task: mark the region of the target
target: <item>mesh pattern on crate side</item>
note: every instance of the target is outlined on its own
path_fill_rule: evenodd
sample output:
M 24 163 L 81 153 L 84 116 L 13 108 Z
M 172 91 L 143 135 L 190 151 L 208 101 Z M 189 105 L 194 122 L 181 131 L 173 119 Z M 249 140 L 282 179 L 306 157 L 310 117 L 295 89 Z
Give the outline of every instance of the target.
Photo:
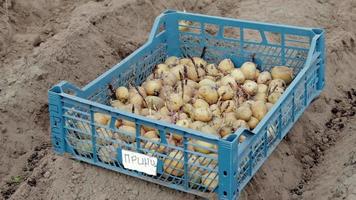
M 284 103 L 281 106 L 281 112 L 282 118 L 281 125 L 281 129 L 283 129 L 285 128 L 293 122 L 293 95 L 289 95 L 291 96 L 288 96 Z
M 308 102 L 312 100 L 313 99 L 315 95 L 317 90 L 318 78 L 318 68 L 315 68 L 319 66 L 320 65 L 316 64 L 315 65 L 311 67 L 311 69 L 310 73 L 307 74 L 306 79 L 306 84 L 307 96 L 307 100 Z
M 71 102 L 64 99 L 63 104 L 64 117 L 65 141 L 68 147 L 68 152 L 77 158 L 91 161 L 114 169 L 127 171 L 147 178 L 161 181 L 198 192 L 213 193 L 217 186 L 218 178 L 218 157 L 188 150 L 188 146 L 204 148 L 193 143 L 189 140 L 186 145 L 181 144 L 176 146 L 163 142 L 163 140 L 155 141 L 139 136 L 140 145 L 137 145 L 137 138 L 128 143 L 127 141 L 132 135 L 109 125 L 101 125 L 97 123 L 91 124 L 91 112 L 100 113 L 106 113 L 96 108 L 90 108 L 85 105 Z M 163 167 L 155 177 L 147 174 L 127 169 L 123 167 L 118 154 L 118 148 L 137 152 L 156 157 L 163 163 Z M 203 185 L 202 180 L 203 174 L 209 175 L 209 178 L 204 179 L 210 186 Z M 134 123 L 135 119 L 127 119 L 115 118 L 115 120 L 129 122 Z M 171 133 L 163 129 L 158 129 L 163 132 L 167 138 Z M 209 148 L 211 153 L 217 155 L 217 148 Z M 156 128 L 145 125 L 141 128 L 154 129 Z M 174 172 L 169 173 L 163 169 L 169 168 Z M 177 152 L 173 156 L 168 153 L 173 151 Z M 188 174 L 184 177 L 185 166 Z M 188 162 L 183 159 L 186 153 Z M 141 127 L 141 125 L 136 125 L 136 127 Z M 94 133 L 91 132 L 94 127 Z

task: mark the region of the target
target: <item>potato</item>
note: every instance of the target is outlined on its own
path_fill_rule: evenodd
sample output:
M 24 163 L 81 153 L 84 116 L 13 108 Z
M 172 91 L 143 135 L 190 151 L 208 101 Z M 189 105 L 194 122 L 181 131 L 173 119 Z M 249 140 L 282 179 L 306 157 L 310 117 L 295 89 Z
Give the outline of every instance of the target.
M 252 62 L 246 62 L 244 63 L 243 63 L 240 69 L 241 69 L 242 73 L 243 73 L 246 80 L 254 80 L 255 78 L 257 68 L 256 70 L 256 64 Z
M 163 85 L 162 84 L 162 80 L 158 79 L 154 79 L 154 80 L 147 81 L 143 86 L 147 94 L 147 95 L 158 96 L 160 91 L 161 90 Z
M 256 69 L 255 78 L 254 79 L 256 82 L 260 74 L 261 73 L 259 69 Z
M 126 126 L 135 127 L 136 127 L 136 126 L 135 122 L 128 120 L 122 120 L 122 125 Z
M 156 131 L 147 131 L 147 132 L 143 134 L 143 137 L 148 139 L 157 138 L 158 138 L 158 132 Z
M 275 104 L 282 95 L 283 94 L 278 92 L 275 92 L 271 93 L 268 97 L 268 102 L 273 103 L 271 104 Z
M 218 66 L 218 69 L 226 75 L 227 74 L 228 74 L 235 68 L 233 62 L 229 59 L 225 59 L 221 61 Z
M 241 70 L 242 69 L 237 68 L 235 69 L 233 69 L 230 74 L 235 80 L 237 83 L 241 84 L 245 82 L 245 77 Z
M 246 80 L 242 86 L 242 87 L 246 93 L 252 96 L 256 94 L 258 90 L 258 86 L 257 83 L 251 80 Z
M 163 85 L 165 85 L 172 86 L 176 84 L 179 79 L 174 72 L 170 71 L 168 72 L 164 72 L 161 76 L 162 81 Z M 178 72 L 179 74 L 179 71 Z
M 183 106 L 184 102 L 182 98 L 182 95 L 180 94 L 174 93 L 176 94 L 171 94 L 171 95 L 167 104 L 167 106 L 170 111 L 177 111 Z
M 235 113 L 233 112 L 226 112 L 228 113 L 224 113 L 224 115 L 223 119 L 225 120 L 225 124 L 230 125 L 228 126 L 232 126 L 235 122 L 236 124 L 237 118 L 236 120 Z
M 129 101 L 129 103 L 137 106 L 140 107 L 143 105 L 143 101 L 144 102 L 142 97 L 138 94 L 132 94 L 134 95 L 130 96 Z
M 253 99 L 257 101 L 260 100 L 266 102 L 267 100 L 267 94 L 263 93 L 257 93 L 254 97 Z
M 170 67 L 172 67 L 179 64 L 179 59 L 177 57 L 173 56 L 170 56 L 172 57 L 168 57 L 165 61 L 165 64 L 169 66 Z
M 228 126 L 224 126 L 219 129 L 219 133 L 221 137 L 225 137 L 227 135 L 231 134 L 233 130 L 232 131 L 232 127 Z
M 154 96 L 147 96 L 145 99 L 145 100 L 147 103 L 148 104 L 147 107 L 155 110 L 158 110 L 164 106 L 164 101 L 160 97 Z
M 210 126 L 210 125 L 206 125 L 202 127 L 200 131 L 204 133 L 206 133 L 214 135 L 218 137 L 220 137 L 220 134 L 219 136 L 217 130 Z
M 206 125 L 207 124 L 201 121 L 195 121 L 189 124 L 189 128 L 200 131 L 202 127 Z
M 204 69 L 201 68 L 193 65 L 194 66 L 185 66 L 185 69 L 187 73 L 187 77 L 192 80 L 195 81 L 199 81 L 201 77 L 205 76 L 205 72 Z
M 215 147 L 215 145 L 211 143 L 200 140 L 192 140 L 193 144 L 196 144 L 193 146 L 195 151 L 205 154 L 207 154 L 211 153 L 211 152 Z
M 200 87 L 205 86 L 206 86 L 215 87 L 213 88 L 217 87 L 217 85 L 215 81 L 208 79 L 204 79 L 200 81 L 199 84 Z
M 114 101 L 110 101 L 111 106 L 115 108 L 119 108 L 118 109 L 122 108 L 125 104 L 119 100 L 112 100 Z
M 251 111 L 250 107 L 245 106 L 241 106 L 237 108 L 235 112 L 236 115 L 235 115 L 237 119 L 240 119 L 245 121 L 249 121 L 252 115 L 252 111 Z
M 202 186 L 207 188 L 209 192 L 210 191 L 214 191 L 215 189 L 218 185 L 219 184 L 218 179 L 218 174 L 215 172 L 210 172 L 212 173 L 207 173 L 202 176 Z
M 293 79 L 293 69 L 285 66 L 276 66 L 271 69 L 271 74 L 273 79 L 280 79 L 284 81 L 287 84 L 291 83 Z
M 194 81 L 187 79 L 185 80 L 184 81 L 185 86 L 189 86 L 194 89 L 198 89 L 200 87 L 198 83 Z
M 268 86 L 264 84 L 259 84 L 257 85 L 258 87 L 257 93 L 262 93 L 267 94 L 268 90 Z
M 110 123 L 111 116 L 106 114 L 100 113 L 94 113 L 94 122 L 101 125 L 108 125 L 109 121 Z
M 274 92 L 283 94 L 282 93 L 285 91 L 284 88 L 280 87 L 276 87 L 273 91 Z
M 242 106 L 246 106 L 250 108 L 251 108 L 251 107 L 255 101 L 253 100 L 248 100 L 239 105 Z
M 194 103 L 193 102 L 193 107 L 196 108 L 209 108 L 209 105 L 205 100 L 201 99 L 196 99 Z
M 143 108 L 142 110 L 141 108 L 140 115 L 145 116 L 149 115 L 150 113 L 151 111 L 151 113 L 154 112 L 156 112 L 151 110 L 152 109 L 147 108 Z
M 203 86 L 199 88 L 198 93 L 200 97 L 204 99 L 207 103 L 212 104 L 216 103 L 218 100 L 218 94 L 216 90 L 212 87 L 208 86 Z
M 228 85 L 232 87 L 232 89 L 237 90 L 237 81 L 236 83 L 235 78 L 230 75 L 227 75 L 221 78 L 219 86 Z
M 213 105 L 210 105 L 209 109 L 211 110 L 213 117 L 220 117 L 221 115 L 220 107 L 216 104 L 211 104 Z
M 248 122 L 247 122 L 250 129 L 252 130 L 258 125 L 259 121 L 257 118 L 253 117 L 252 116 Z
M 192 116 L 194 111 L 194 107 L 190 104 L 184 104 L 182 108 L 183 112 L 184 112 L 190 116 L 191 118 Z
M 221 117 L 220 119 L 220 115 L 219 117 L 213 117 L 213 118 L 208 124 L 217 130 L 223 125 L 224 121 Z
M 151 154 L 151 157 L 157 150 L 157 152 L 162 153 L 164 152 L 165 148 L 165 146 L 164 145 L 160 145 L 156 143 L 160 143 L 160 139 L 158 138 L 151 138 L 150 140 L 145 143 L 143 147 L 148 150 L 149 148 L 152 151 L 149 155 Z
M 172 86 L 168 85 L 164 85 L 161 90 L 159 94 L 159 97 L 164 100 L 165 100 L 169 99 L 170 95 L 175 92 Z
M 129 126 L 123 125 L 119 127 L 118 131 L 120 134 L 120 138 L 126 142 L 135 142 L 136 138 L 136 128 Z
M 260 84 L 268 84 L 272 79 L 271 74 L 267 71 L 263 71 L 265 72 L 260 73 L 257 79 L 257 83 Z
M 117 88 L 115 92 L 116 98 L 121 101 L 126 102 L 129 97 L 129 92 L 127 88 L 122 86 L 118 88 Z
M 156 115 L 153 114 L 145 116 L 150 119 L 156 120 L 160 120 L 161 115 L 160 117 L 160 115 Z M 156 131 L 156 129 L 150 126 L 142 126 L 142 128 L 146 131 Z
M 171 123 L 173 122 L 172 118 L 168 115 L 161 115 L 161 118 L 159 120 L 164 122 Z
M 162 74 L 167 73 L 165 72 L 169 72 L 170 68 L 169 69 L 168 65 L 164 64 L 159 64 L 155 67 L 154 72 L 154 76 L 157 78 L 162 78 Z
M 234 95 L 234 91 L 230 86 L 226 85 L 222 86 L 220 86 L 217 91 L 218 91 L 219 97 L 220 95 L 221 100 L 230 100 L 232 99 Z
M 194 68 L 195 66 L 190 58 L 181 58 L 179 61 L 181 65 L 186 65 L 186 66 Z
M 207 72 L 207 73 L 209 76 L 213 76 L 215 77 L 219 75 L 219 71 L 215 65 L 216 64 L 208 64 L 205 68 Z
M 274 79 L 269 83 L 268 88 L 269 93 L 275 92 L 273 91 L 278 87 L 285 88 L 286 84 L 285 81 L 284 81 L 280 79 Z
M 220 107 L 220 111 L 223 112 L 233 112 L 236 108 L 235 102 L 232 100 L 228 100 L 223 102 L 222 102 Z
M 177 80 L 181 80 L 182 77 L 180 76 L 184 74 L 184 65 L 180 64 L 178 65 L 177 65 L 171 68 L 170 71 L 173 75 L 174 73 L 174 75 Z
M 168 154 L 167 158 L 165 158 L 164 163 L 164 167 L 163 165 L 164 172 L 173 176 L 182 176 L 184 173 L 184 169 L 183 171 L 184 165 L 184 158 L 183 160 L 184 155 L 181 151 L 175 150 L 174 150 Z
M 189 128 L 190 122 L 189 120 L 185 119 L 180 119 L 182 120 L 178 120 L 176 123 L 176 125 L 186 128 Z M 181 135 L 177 134 L 173 134 L 173 138 L 176 140 L 180 140 L 184 137 Z
M 250 129 L 249 128 L 249 127 L 246 121 L 242 120 L 236 120 L 236 122 L 231 126 L 236 130 L 240 128 Z
M 266 114 L 268 110 L 267 109 L 265 102 L 261 101 L 255 101 L 251 107 L 252 113 L 252 115 L 260 121 L 262 120 L 262 119 Z
M 195 166 L 199 164 L 199 157 L 196 155 L 191 154 L 189 159 L 188 161 L 189 167 L 191 171 L 192 172 L 193 172 L 199 169 L 199 167 Z M 188 146 L 192 147 L 192 146 L 190 143 Z M 194 149 L 191 150 L 194 151 Z
M 212 163 L 216 165 L 217 163 L 218 155 L 215 153 L 210 153 L 206 155 L 210 156 L 208 157 L 212 157 L 214 158 L 210 158 L 204 157 L 202 156 L 198 158 L 199 163 L 204 166 L 206 167 L 210 164 L 208 163 Z M 204 175 L 206 172 L 205 170 L 205 172 Z
M 195 108 L 193 112 L 193 116 L 194 120 L 196 120 L 206 122 L 210 121 L 212 118 L 212 114 L 209 108 L 199 107 L 201 108 Z
M 194 57 L 191 59 L 193 59 L 196 66 L 198 67 L 202 66 L 200 67 L 205 67 L 207 64 L 207 62 L 203 59 L 199 57 Z
M 160 114 L 164 116 L 169 115 L 170 112 L 166 106 L 163 106 L 159 111 Z
M 195 91 L 195 87 L 194 89 L 191 85 L 185 85 L 183 80 L 183 85 L 181 81 L 180 80 L 177 84 L 177 86 L 176 91 L 181 94 L 182 94 L 182 92 L 190 98 L 192 97 Z M 182 88 L 183 86 L 183 90 Z

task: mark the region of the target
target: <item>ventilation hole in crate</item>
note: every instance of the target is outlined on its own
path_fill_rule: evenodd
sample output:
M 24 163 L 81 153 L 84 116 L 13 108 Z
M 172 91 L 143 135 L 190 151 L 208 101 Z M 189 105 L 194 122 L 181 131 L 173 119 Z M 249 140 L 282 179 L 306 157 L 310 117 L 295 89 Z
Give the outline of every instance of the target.
M 259 31 L 258 30 L 250 29 L 245 29 L 243 30 L 244 34 L 244 41 L 251 42 L 255 42 L 259 43 L 262 42 L 262 39 Z
M 227 196 L 227 192 L 225 191 L 223 192 L 224 196 Z
M 235 27 L 225 26 L 224 29 L 224 37 L 227 38 L 234 39 L 238 39 L 239 41 L 240 37 L 240 29 L 239 27 Z
M 200 34 L 200 30 L 201 24 L 200 22 L 197 22 L 185 20 L 181 20 L 177 23 L 179 24 L 178 28 L 180 32 L 188 32 L 193 33 Z
M 224 176 L 227 176 L 227 171 L 223 171 Z
M 205 24 L 204 28 L 205 34 L 207 34 L 211 36 L 217 36 L 217 34 L 219 30 L 219 29 L 218 25 L 212 24 Z
M 306 36 L 295 35 L 287 34 L 285 36 L 285 46 L 294 47 L 309 48 L 310 44 L 310 38 Z
M 264 31 L 264 33 L 266 37 L 268 44 L 272 44 L 279 45 L 281 44 L 281 34 L 279 33 Z

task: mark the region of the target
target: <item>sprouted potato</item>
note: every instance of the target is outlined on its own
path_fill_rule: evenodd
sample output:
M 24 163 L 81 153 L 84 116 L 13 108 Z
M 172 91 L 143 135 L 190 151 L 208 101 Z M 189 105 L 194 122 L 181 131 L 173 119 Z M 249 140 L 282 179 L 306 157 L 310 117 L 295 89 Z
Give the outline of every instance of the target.
M 173 125 L 196 130 L 210 137 L 226 139 L 239 128 L 253 130 L 282 95 L 293 78 L 293 70 L 284 66 L 273 67 L 271 71 L 260 71 L 254 62 L 246 62 L 236 68 L 232 60 L 227 58 L 217 63 L 210 63 L 199 57 L 186 56 L 182 58 L 171 56 L 166 59 L 164 63 L 158 63 L 141 85 L 118 86 L 111 97 L 110 102 L 111 106 L 123 111 L 142 115 L 152 120 L 175 124 Z M 146 125 L 137 126 L 134 119 L 130 120 L 126 118 L 115 121 L 116 130 L 111 130 L 110 124 L 111 116 L 107 114 L 96 112 L 93 119 L 99 126 L 107 126 L 108 133 L 102 131 L 98 133 L 99 137 L 105 140 L 97 142 L 106 147 L 100 149 L 98 153 L 101 160 L 105 162 L 110 163 L 114 161 L 110 155 L 110 151 L 114 148 L 115 140 L 136 146 L 136 128 L 140 127 L 140 137 L 146 142 L 141 146 L 149 150 L 148 155 L 155 156 L 157 152 L 164 155 L 164 172 L 173 176 L 184 176 L 184 151 L 178 150 L 175 146 L 183 147 L 184 142 L 189 142 L 187 147 L 190 152 L 198 152 L 202 154 L 216 154 L 217 148 L 216 144 L 202 139 L 186 137 L 182 133 L 166 132 L 164 141 L 159 127 Z M 195 166 L 193 170 L 202 173 L 190 178 L 196 183 L 200 183 L 209 190 L 213 190 L 218 184 L 218 177 L 215 172 L 207 173 Z M 194 162 L 202 157 L 191 156 L 189 162 Z M 238 139 L 240 143 L 245 141 L 246 137 L 242 135 Z M 203 165 L 211 168 L 218 163 L 214 163 Z M 181 26 L 181 32 L 189 29 Z M 92 150 L 89 145 L 88 151 Z M 186 22 L 181 21 L 182 25 Z

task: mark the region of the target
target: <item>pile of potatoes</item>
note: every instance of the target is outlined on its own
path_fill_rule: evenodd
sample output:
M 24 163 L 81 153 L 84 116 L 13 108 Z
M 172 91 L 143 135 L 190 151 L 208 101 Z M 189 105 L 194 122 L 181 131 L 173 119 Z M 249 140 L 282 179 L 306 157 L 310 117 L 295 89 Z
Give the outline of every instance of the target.
M 141 86 L 120 86 L 113 92 L 111 106 L 118 109 L 144 116 L 151 119 L 175 124 L 179 126 L 196 130 L 208 135 L 219 138 L 225 138 L 232 134 L 239 128 L 254 129 L 280 97 L 293 78 L 293 70 L 285 66 L 275 66 L 269 71 L 260 71 L 254 62 L 245 62 L 238 69 L 230 59 L 222 59 L 219 64 L 210 63 L 199 57 L 185 58 L 171 57 L 167 58 L 165 62 L 157 65 Z M 155 143 L 147 142 L 145 145 L 155 151 L 166 154 L 164 169 L 166 173 L 176 176 L 183 176 L 183 159 L 179 162 L 179 156 L 183 157 L 182 151 L 168 151 L 163 147 L 155 144 L 160 142 L 160 136 L 157 130 L 152 127 L 143 126 L 140 131 L 142 136 Z M 119 132 L 126 132 L 125 136 L 115 138 L 123 142 L 135 143 L 136 128 L 135 123 L 127 120 L 118 120 L 114 123 Z M 189 150 L 216 157 L 216 146 L 200 140 L 190 140 Z M 212 181 L 216 173 L 207 173 L 198 170 L 198 174 L 191 178 L 199 178 L 201 183 L 213 189 L 217 182 L 217 178 Z M 111 117 L 100 113 L 94 113 L 95 122 L 104 125 L 108 125 Z M 182 135 L 171 133 L 168 138 L 168 143 L 177 146 L 182 145 Z M 242 142 L 246 139 L 242 136 L 238 139 Z M 205 165 L 199 160 L 200 165 Z

